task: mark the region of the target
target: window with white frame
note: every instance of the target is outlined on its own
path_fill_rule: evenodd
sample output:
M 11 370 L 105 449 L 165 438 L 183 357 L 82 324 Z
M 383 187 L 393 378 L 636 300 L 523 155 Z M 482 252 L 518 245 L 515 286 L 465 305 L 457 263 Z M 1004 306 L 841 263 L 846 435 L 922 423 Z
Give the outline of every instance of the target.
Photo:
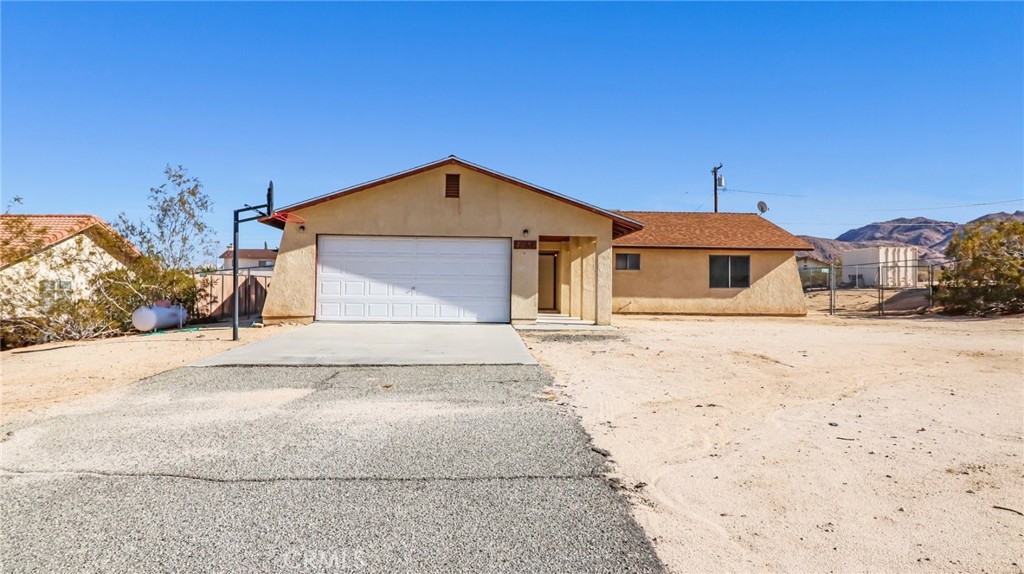
M 73 285 L 71 281 L 61 280 L 41 280 L 39 284 L 42 298 L 44 302 L 51 303 L 55 302 L 62 293 L 67 293 L 71 291 Z

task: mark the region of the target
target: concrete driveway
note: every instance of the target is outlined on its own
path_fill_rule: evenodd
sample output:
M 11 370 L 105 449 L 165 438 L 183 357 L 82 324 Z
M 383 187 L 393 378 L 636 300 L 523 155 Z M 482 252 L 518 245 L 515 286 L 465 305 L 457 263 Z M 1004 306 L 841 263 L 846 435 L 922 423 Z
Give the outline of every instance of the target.
M 601 478 L 605 459 L 590 449 L 589 438 L 573 415 L 544 397 L 543 390 L 553 382 L 538 366 L 422 366 L 418 367 L 262 367 L 182 368 L 148 379 L 125 390 L 63 408 L 40 419 L 0 428 L 0 554 L 5 572 L 658 572 L 662 567 L 641 529 L 631 518 L 624 498 Z
M 325 323 L 312 324 L 199 361 L 195 366 L 278 365 L 311 366 L 481 364 L 537 364 L 511 325 L 500 324 L 372 323 Z

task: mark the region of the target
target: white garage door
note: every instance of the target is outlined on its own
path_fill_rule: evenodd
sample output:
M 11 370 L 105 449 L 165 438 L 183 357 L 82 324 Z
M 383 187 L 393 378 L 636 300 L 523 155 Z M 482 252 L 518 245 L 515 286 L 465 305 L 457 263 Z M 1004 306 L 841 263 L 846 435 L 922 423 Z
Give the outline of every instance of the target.
M 316 320 L 361 321 L 510 322 L 510 273 L 511 247 L 509 239 L 498 239 L 323 236 L 318 238 L 317 293 Z

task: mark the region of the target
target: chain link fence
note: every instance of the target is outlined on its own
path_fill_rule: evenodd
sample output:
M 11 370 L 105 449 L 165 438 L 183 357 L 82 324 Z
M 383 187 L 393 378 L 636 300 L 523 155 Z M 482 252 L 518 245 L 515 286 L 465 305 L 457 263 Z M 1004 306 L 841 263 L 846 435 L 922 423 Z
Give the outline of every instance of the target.
M 807 297 L 809 311 L 830 314 L 875 315 L 902 315 L 923 313 L 935 305 L 935 292 L 945 264 L 936 263 L 916 263 L 912 264 L 863 264 L 844 267 L 838 264 L 823 266 L 803 266 L 799 271 L 804 291 Z

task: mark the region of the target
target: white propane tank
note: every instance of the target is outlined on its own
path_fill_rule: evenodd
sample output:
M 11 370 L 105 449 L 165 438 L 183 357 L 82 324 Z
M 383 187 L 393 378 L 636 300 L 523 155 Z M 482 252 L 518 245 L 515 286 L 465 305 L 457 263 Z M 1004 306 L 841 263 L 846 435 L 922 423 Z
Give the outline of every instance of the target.
M 137 330 L 145 332 L 156 329 L 176 327 L 184 325 L 188 318 L 186 310 L 180 306 L 163 307 L 152 305 L 140 307 L 133 312 L 132 317 L 132 324 Z

